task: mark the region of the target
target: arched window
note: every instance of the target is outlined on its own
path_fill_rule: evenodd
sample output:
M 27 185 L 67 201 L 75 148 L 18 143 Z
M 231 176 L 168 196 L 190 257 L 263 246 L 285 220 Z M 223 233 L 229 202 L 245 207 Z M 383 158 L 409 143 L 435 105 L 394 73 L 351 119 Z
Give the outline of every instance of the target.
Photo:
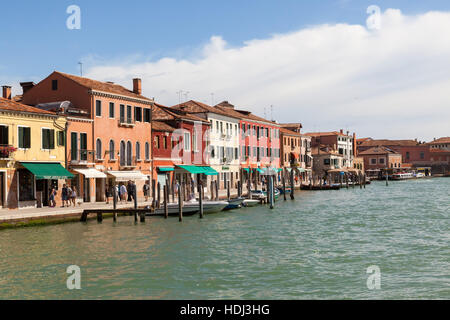
M 150 160 L 150 151 L 149 144 L 147 141 L 145 144 L 145 160 L 148 160 L 146 161 Z
M 96 144 L 96 159 L 102 159 L 102 143 L 100 139 L 97 139 Z
M 139 160 L 140 160 L 140 143 L 138 142 L 136 142 L 135 151 L 136 159 Z
M 132 144 L 129 140 L 127 143 L 126 162 L 127 167 L 132 165 Z
M 113 140 L 110 140 L 109 145 L 109 150 L 110 160 L 114 160 L 115 158 L 115 145 Z
M 121 166 L 125 166 L 126 162 L 126 145 L 124 141 L 121 141 L 120 144 L 120 164 Z

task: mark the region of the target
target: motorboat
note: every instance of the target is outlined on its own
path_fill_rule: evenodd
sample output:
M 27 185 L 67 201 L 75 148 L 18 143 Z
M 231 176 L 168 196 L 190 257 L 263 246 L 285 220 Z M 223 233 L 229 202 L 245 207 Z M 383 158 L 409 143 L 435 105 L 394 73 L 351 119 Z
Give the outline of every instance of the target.
M 415 178 L 414 174 L 412 173 L 396 173 L 392 175 L 392 180 L 406 180 Z
M 219 212 L 225 209 L 229 204 L 227 201 L 203 201 L 203 213 L 206 214 Z M 199 213 L 200 209 L 199 202 L 195 200 L 193 201 L 183 202 L 183 215 L 186 216 L 193 215 Z M 169 203 L 168 206 L 169 215 L 174 215 L 178 216 L 179 212 L 179 207 L 178 203 Z M 164 210 L 164 206 L 160 207 L 162 208 L 156 209 L 154 213 L 148 213 L 148 215 L 163 215 L 165 214 Z
M 224 210 L 230 210 L 237 209 L 241 208 L 243 203 L 245 199 L 241 197 L 238 198 L 232 199 L 231 199 L 226 202 L 228 202 L 228 206 L 226 206 Z
M 256 206 L 260 204 L 260 200 L 252 199 L 246 199 L 244 200 L 242 205 L 245 207 L 252 207 Z

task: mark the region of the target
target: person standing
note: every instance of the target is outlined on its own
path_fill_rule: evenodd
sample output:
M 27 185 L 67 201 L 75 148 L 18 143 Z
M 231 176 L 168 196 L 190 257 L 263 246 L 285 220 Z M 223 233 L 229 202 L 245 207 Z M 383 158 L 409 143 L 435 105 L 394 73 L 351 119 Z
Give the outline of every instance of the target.
M 62 190 L 62 195 L 61 193 L 62 199 L 62 207 L 65 207 L 66 203 L 68 199 L 68 195 L 67 192 L 68 192 L 66 184 L 64 184 Z M 53 191 L 55 189 L 52 189 L 52 193 Z
M 131 198 L 133 202 L 136 200 L 137 200 L 137 190 L 136 185 L 134 181 L 130 181 L 130 186 Z
M 149 181 L 147 180 L 143 187 L 143 193 L 145 198 L 145 202 L 147 202 L 149 197 L 150 190 Z
M 129 202 L 133 201 L 132 200 L 131 192 L 132 194 L 131 185 L 131 181 L 128 181 L 126 189 L 127 189 L 127 201 Z
M 121 200 L 126 202 L 127 200 L 127 196 L 128 196 L 127 192 L 127 188 L 126 188 L 125 184 L 122 183 L 120 187 L 121 199 Z
M 49 195 L 49 207 L 56 207 L 56 200 L 55 202 L 56 190 L 53 188 L 52 187 Z
M 111 197 L 110 188 L 109 184 L 107 184 L 105 188 L 105 192 L 106 204 L 109 204 L 109 198 Z
M 76 206 L 77 190 L 75 186 L 72 187 L 71 201 L 74 207 Z

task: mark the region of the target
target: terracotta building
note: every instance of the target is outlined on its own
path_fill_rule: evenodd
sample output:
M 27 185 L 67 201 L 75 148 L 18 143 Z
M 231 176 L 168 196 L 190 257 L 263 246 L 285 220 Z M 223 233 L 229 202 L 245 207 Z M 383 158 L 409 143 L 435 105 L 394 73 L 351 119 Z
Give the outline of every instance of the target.
M 359 153 L 359 157 L 364 158 L 364 165 L 366 172 L 370 172 L 370 176 L 376 176 L 383 169 L 391 169 L 394 171 L 401 170 L 402 166 L 402 154 L 398 153 L 391 149 L 381 146 L 377 147 L 374 147 Z
M 106 187 L 129 181 L 136 181 L 138 197 L 142 197 L 142 187 L 146 180 L 151 178 L 152 173 L 151 154 L 151 109 L 154 101 L 142 95 L 142 85 L 140 79 L 133 79 L 133 89 L 129 90 L 122 86 L 109 82 L 102 82 L 55 71 L 42 81 L 35 85 L 29 82 L 24 86 L 23 103 L 30 105 L 46 105 L 53 103 L 67 102 L 71 105 L 72 115 L 69 119 L 67 143 L 67 156 L 69 160 L 69 168 L 77 177 L 71 182 L 82 189 L 86 201 L 104 201 Z

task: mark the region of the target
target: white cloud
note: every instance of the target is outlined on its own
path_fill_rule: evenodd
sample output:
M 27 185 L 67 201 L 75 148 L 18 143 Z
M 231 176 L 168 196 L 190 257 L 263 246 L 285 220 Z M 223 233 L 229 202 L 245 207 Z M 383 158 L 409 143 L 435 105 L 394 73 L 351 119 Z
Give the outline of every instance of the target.
M 251 40 L 239 47 L 231 47 L 219 36 L 213 36 L 196 57 L 188 60 L 169 58 L 148 62 L 124 61 L 98 65 L 89 69 L 87 76 L 92 78 L 118 82 L 129 88 L 133 77 L 140 76 L 143 80 L 144 94 L 166 105 L 178 103 L 177 91 L 182 90 L 190 91 L 189 98 L 210 103 L 212 91 L 216 102 L 227 100 L 241 108 L 263 115 L 266 107 L 270 118 L 270 105 L 274 105 L 274 118 L 281 122 L 301 121 L 306 130 L 336 130 L 342 128 L 356 131 L 358 135 L 385 138 L 411 138 L 428 139 L 449 134 L 450 122 L 450 63 L 450 39 L 446 31 L 450 29 L 450 13 L 440 12 L 430 12 L 415 16 L 404 16 L 399 10 L 389 9 L 383 13 L 381 29 L 373 31 L 364 26 L 343 24 L 315 26 L 286 34 L 278 34 L 266 39 Z

